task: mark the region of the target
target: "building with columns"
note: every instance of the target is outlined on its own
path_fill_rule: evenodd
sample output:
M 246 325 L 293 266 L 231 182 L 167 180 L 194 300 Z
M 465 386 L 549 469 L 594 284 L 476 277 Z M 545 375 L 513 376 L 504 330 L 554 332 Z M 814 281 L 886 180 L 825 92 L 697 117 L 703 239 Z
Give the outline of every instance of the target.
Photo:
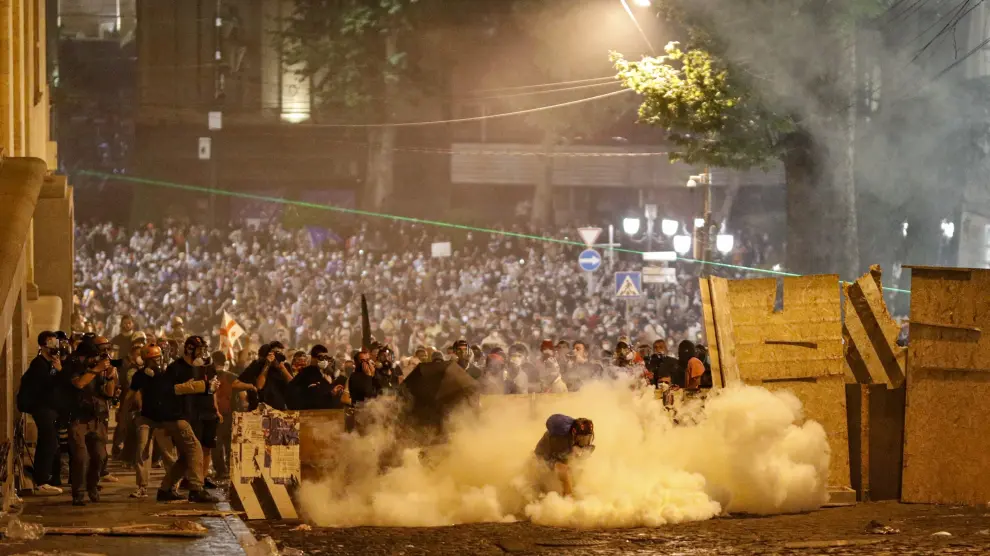
M 57 174 L 57 146 L 50 134 L 51 89 L 47 61 L 46 2 L 38 0 L 0 0 L 0 223 L 0 382 L 0 444 L 11 443 L 19 416 L 14 402 L 21 376 L 37 352 L 37 334 L 43 330 L 69 330 L 73 296 L 74 233 L 72 190 L 65 177 Z M 3 485 L 2 511 L 8 510 L 10 490 Z M 7 458 L 3 464 L 9 469 L 14 458 Z

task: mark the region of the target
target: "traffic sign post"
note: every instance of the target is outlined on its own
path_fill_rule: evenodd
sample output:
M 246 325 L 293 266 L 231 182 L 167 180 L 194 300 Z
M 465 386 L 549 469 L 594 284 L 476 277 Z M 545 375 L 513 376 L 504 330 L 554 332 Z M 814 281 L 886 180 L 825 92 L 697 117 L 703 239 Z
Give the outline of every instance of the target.
M 582 270 L 588 272 L 593 272 L 599 268 L 603 259 L 597 250 L 591 249 L 585 249 L 580 255 L 578 261 Z
M 584 228 L 579 228 L 578 232 L 582 240 L 589 249 L 593 247 L 603 229 L 592 227 L 586 227 Z
M 622 299 L 637 298 L 642 296 L 642 276 L 641 272 L 615 272 L 615 297 Z

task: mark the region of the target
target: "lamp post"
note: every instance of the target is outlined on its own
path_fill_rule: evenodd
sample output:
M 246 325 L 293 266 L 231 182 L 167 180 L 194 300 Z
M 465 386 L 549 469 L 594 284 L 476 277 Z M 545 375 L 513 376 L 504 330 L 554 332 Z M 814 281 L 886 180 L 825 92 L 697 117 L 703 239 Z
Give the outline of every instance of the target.
M 700 229 L 696 230 L 696 240 L 700 242 L 700 253 L 696 252 L 695 257 L 699 257 L 703 264 L 702 275 L 706 277 L 710 275 L 710 271 L 708 263 L 711 259 L 711 238 L 713 234 L 714 224 L 712 221 L 711 204 L 711 176 L 709 167 L 706 167 L 704 172 L 699 175 L 691 175 L 685 186 L 691 188 L 695 188 L 699 184 L 704 185 L 703 220 L 703 225 Z

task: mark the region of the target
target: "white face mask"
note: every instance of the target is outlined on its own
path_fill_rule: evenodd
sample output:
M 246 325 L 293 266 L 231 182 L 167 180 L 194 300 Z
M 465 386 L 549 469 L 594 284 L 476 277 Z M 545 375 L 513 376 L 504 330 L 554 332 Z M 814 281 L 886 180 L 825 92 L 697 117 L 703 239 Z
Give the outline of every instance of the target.
M 193 367 L 200 367 L 204 366 L 205 363 L 203 359 L 204 358 L 198 357 L 194 359 L 192 363 Z
M 135 364 L 138 366 L 142 366 L 144 362 L 143 363 L 143 359 L 139 356 L 135 359 Z
M 329 366 L 329 361 L 324 360 L 320 360 L 319 362 L 318 360 L 318 365 L 319 369 L 324 370 L 326 370 Z
M 222 371 L 228 371 L 230 367 L 230 363 L 228 362 L 224 362 L 221 368 Z

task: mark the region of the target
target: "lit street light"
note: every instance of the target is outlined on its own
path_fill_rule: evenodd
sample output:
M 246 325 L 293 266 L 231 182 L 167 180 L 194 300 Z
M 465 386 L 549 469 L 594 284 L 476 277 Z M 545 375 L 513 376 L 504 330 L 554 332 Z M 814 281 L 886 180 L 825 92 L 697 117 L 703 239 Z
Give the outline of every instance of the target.
M 692 239 L 691 236 L 685 235 L 676 235 L 673 239 L 673 245 L 675 252 L 679 255 L 684 255 L 690 251 L 692 243 Z
M 651 42 L 642 28 L 639 23 L 638 20 L 626 0 L 620 0 L 621 4 L 650 50 L 652 54 L 656 55 L 656 51 Z M 637 7 L 642 8 L 646 8 L 651 6 L 651 0 L 633 0 Z
M 732 249 L 734 245 L 734 236 L 730 234 L 718 234 L 716 238 L 716 248 L 720 253 L 724 255 L 729 253 Z
M 646 8 L 651 6 L 651 0 L 634 0 L 634 4 L 635 4 L 640 7 Z
M 955 226 L 953 222 L 950 222 L 946 220 L 942 220 L 941 225 L 941 229 L 944 236 L 947 240 L 951 240 L 954 235 Z
M 622 222 L 624 232 L 629 235 L 634 235 L 638 233 L 640 228 L 641 222 L 639 218 L 630 217 L 628 218 L 624 218 Z
M 664 219 L 661 223 L 661 230 L 663 234 L 669 237 L 674 236 L 677 232 L 680 225 L 677 221 L 668 219 Z
M 705 224 L 705 219 L 703 218 L 695 218 L 694 221 L 694 225 L 695 229 L 703 228 Z

